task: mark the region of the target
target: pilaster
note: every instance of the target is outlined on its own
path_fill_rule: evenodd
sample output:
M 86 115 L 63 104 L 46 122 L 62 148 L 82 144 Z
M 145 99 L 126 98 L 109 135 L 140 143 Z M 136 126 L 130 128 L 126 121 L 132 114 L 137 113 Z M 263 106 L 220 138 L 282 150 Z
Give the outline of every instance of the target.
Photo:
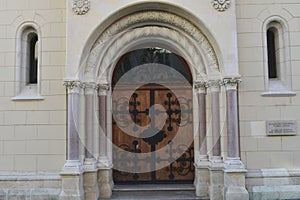
M 224 189 L 224 174 L 223 170 L 224 168 L 224 164 L 221 155 L 221 145 L 220 122 L 220 87 L 223 83 L 219 80 L 211 80 L 208 84 L 210 91 L 211 95 L 212 129 L 212 156 L 210 160 L 210 164 L 209 168 L 210 174 L 210 180 L 209 193 L 210 199 L 223 199 Z
M 98 172 L 98 179 L 99 193 L 100 197 L 107 198 L 111 197 L 112 193 L 112 186 L 113 188 L 112 181 L 113 183 L 111 173 L 112 165 L 109 160 L 108 158 L 107 151 L 107 142 L 108 144 L 107 135 L 107 97 L 109 90 L 110 89 L 108 84 L 100 84 L 98 85 L 99 91 L 99 129 L 100 139 L 99 152 L 99 156 L 97 164 Z
M 199 125 L 198 129 L 199 139 L 199 154 L 197 159 L 196 157 L 195 168 L 195 179 L 194 183 L 196 190 L 196 195 L 199 196 L 208 196 L 209 194 L 210 175 L 209 170 L 209 166 L 210 164 L 208 160 L 207 150 L 206 123 L 206 96 L 208 84 L 204 81 L 200 82 L 196 82 L 194 86 L 197 92 L 198 102 L 198 107 Z
M 241 80 L 232 78 L 233 79 L 224 79 L 224 83 L 226 91 L 226 102 L 227 124 L 227 136 L 228 156 L 225 161 L 224 176 L 224 188 L 225 186 L 224 195 L 225 199 L 232 200 L 244 200 L 249 199 L 249 195 L 245 187 L 245 174 L 247 171 L 244 166 L 244 165 L 240 159 L 239 154 L 239 142 L 238 125 L 237 90 L 238 84 Z
M 212 157 L 210 160 L 210 164 L 209 168 L 210 174 L 210 178 L 209 195 L 210 199 L 218 199 L 222 200 L 224 197 L 224 171 L 223 173 L 224 168 L 224 164 L 221 158 L 221 156 L 212 156 Z
M 63 200 L 79 199 L 83 199 L 83 194 L 82 171 L 82 166 L 79 160 L 79 142 L 78 127 L 79 115 L 78 117 L 79 109 L 79 97 L 80 89 L 83 85 L 78 81 L 67 81 L 64 85 L 66 86 L 68 94 L 68 109 L 67 113 L 68 117 L 67 138 L 67 145 L 68 151 L 67 156 L 67 160 L 60 174 L 62 178 L 62 189 L 59 198 Z

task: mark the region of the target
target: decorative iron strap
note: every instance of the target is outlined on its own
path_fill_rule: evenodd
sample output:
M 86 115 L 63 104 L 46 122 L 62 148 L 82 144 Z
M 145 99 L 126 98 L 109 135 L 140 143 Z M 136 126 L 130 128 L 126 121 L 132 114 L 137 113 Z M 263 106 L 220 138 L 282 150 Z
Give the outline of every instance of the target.
M 128 111 L 130 112 L 129 113 L 133 115 L 133 120 L 135 124 L 133 128 L 133 131 L 137 131 L 138 129 L 138 127 L 136 125 L 138 121 L 137 122 L 137 118 L 138 114 L 142 113 L 146 113 L 144 114 L 149 115 L 149 109 L 147 109 L 140 111 L 137 109 L 137 106 L 141 104 L 139 103 L 141 102 L 137 101 L 138 94 L 137 93 L 133 93 L 132 98 L 133 98 L 133 102 L 129 102 L 131 103 L 129 104 L 133 106 L 133 109 Z

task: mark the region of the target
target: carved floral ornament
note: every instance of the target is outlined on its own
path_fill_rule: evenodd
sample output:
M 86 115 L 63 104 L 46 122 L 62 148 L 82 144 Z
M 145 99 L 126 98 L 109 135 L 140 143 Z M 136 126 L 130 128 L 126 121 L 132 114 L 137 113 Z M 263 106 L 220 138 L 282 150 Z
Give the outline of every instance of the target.
M 82 15 L 88 12 L 90 8 L 90 1 L 88 0 L 73 0 L 72 9 L 74 12 L 75 13 L 78 15 Z
M 99 84 L 91 82 L 83 82 L 76 80 L 67 80 L 69 81 L 65 81 L 63 85 L 65 86 L 68 91 L 68 93 L 80 93 L 80 90 L 83 89 L 85 90 L 85 93 L 94 93 L 94 91 L 99 91 L 99 94 L 107 93 L 110 89 L 109 85 L 107 83 L 103 83 Z
M 219 11 L 222 12 L 226 10 L 230 7 L 231 1 L 229 0 L 212 0 L 211 2 L 214 8 Z
M 224 79 L 224 81 L 223 81 L 226 88 L 226 90 L 236 90 L 238 85 L 241 81 L 241 79 L 236 79 L 232 78 L 234 79 Z

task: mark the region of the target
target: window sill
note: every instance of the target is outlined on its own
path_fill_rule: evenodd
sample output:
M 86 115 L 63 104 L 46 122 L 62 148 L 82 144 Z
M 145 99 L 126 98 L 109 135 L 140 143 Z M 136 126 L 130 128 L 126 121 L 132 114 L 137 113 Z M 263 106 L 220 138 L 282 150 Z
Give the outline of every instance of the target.
M 25 101 L 34 100 L 44 100 L 44 99 L 42 96 L 38 95 L 34 96 L 30 96 L 18 95 L 19 96 L 12 97 L 11 100 L 16 101 L 20 101 L 27 100 Z
M 268 91 L 264 92 L 261 94 L 262 96 L 271 97 L 284 97 L 295 96 L 296 94 L 296 92 L 290 91 Z

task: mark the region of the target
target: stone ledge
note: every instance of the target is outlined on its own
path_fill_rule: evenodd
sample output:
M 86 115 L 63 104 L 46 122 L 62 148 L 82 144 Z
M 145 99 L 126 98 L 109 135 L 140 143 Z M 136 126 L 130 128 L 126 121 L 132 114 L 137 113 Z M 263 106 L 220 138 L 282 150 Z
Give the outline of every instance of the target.
M 248 190 L 250 198 L 251 199 L 296 199 L 300 199 L 300 185 L 285 185 L 283 186 L 254 186 L 250 189 Z
M 41 189 L 5 189 L 0 190 L 0 199 L 3 200 L 7 200 L 12 198 L 15 199 L 29 199 L 36 200 L 40 199 L 49 200 L 57 200 L 59 199 L 60 189 L 55 189 L 45 188 Z
M 300 175 L 300 169 L 292 169 L 294 170 L 286 169 L 262 169 L 258 170 L 248 170 L 246 174 L 246 178 L 259 178 L 274 177 L 272 178 L 279 177 L 299 177 Z

